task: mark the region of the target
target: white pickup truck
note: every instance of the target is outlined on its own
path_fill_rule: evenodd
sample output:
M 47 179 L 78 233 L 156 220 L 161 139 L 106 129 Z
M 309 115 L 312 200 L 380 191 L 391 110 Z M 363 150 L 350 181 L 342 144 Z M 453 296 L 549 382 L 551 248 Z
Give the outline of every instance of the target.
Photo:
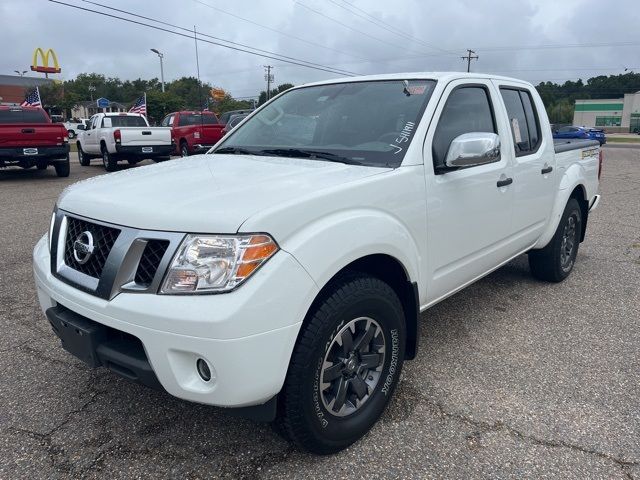
M 85 126 L 80 125 L 76 143 L 79 163 L 83 166 L 89 166 L 91 158 L 101 158 L 105 169 L 110 172 L 117 168 L 117 162 L 121 160 L 127 160 L 131 165 L 145 159 L 151 159 L 159 161 L 168 159 L 175 148 L 170 127 L 150 127 L 144 115 L 133 113 L 98 113 L 91 117 L 89 125 Z
M 121 375 L 190 401 L 224 407 L 254 418 L 282 421 L 284 431 L 299 447 L 322 454 L 340 451 L 363 436 L 382 414 L 397 384 L 404 361 L 416 357 L 421 312 L 526 252 L 534 277 L 558 283 L 571 273 L 590 213 L 596 206 L 602 158 L 597 141 L 555 145 L 543 104 L 532 84 L 510 78 L 458 73 L 416 73 L 342 79 L 293 88 L 277 97 L 247 118 L 206 154 L 185 158 L 178 168 L 168 163 L 93 179 L 66 189 L 57 202 L 49 231 L 34 248 L 34 268 L 39 302 L 64 348 L 93 367 L 104 366 Z

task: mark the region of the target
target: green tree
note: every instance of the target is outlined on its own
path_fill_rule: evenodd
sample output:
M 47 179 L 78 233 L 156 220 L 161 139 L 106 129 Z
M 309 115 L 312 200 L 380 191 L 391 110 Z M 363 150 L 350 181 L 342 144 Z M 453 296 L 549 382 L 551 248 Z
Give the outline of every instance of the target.
M 276 88 L 271 90 L 271 93 L 270 98 L 272 98 L 277 95 L 293 87 L 294 87 L 294 85 L 289 83 L 285 83 L 280 85 Z M 258 104 L 259 105 L 263 105 L 266 101 L 266 91 L 261 91 L 259 95 Z
M 210 91 L 212 87 L 207 83 L 203 83 L 201 87 L 196 77 L 183 77 L 181 78 L 166 84 L 166 91 L 175 95 L 183 100 L 184 104 L 183 106 L 187 109 L 198 110 L 207 106 Z
M 154 124 L 159 124 L 166 115 L 172 112 L 178 111 L 183 108 L 183 99 L 171 92 L 163 92 L 155 90 L 151 90 L 147 92 L 147 116 L 150 122 Z

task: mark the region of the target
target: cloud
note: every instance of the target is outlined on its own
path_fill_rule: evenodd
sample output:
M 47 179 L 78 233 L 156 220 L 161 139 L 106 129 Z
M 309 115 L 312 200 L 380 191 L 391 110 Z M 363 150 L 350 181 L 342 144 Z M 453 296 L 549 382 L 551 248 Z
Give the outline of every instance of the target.
M 640 21 L 640 12 L 630 0 L 616 2 L 615 8 L 596 0 L 565 0 L 560 4 L 555 0 L 522 1 L 450 0 L 446 2 L 359 0 L 308 0 L 272 2 L 253 0 L 232 3 L 219 0 L 141 0 L 134 2 L 123 0 L 96 0 L 110 6 L 156 18 L 191 29 L 194 23 L 201 32 L 289 56 L 362 74 L 404 71 L 463 70 L 466 66 L 460 58 L 468 47 L 474 49 L 481 58 L 472 65 L 474 71 L 498 73 L 538 82 L 547 79 L 558 81 L 622 72 L 625 67 L 638 67 L 637 45 L 581 48 L 515 49 L 519 46 L 640 41 L 634 34 Z M 127 79 L 159 77 L 159 61 L 148 49 L 156 48 L 164 53 L 165 78 L 169 80 L 197 74 L 193 40 L 77 10 L 43 0 L 3 0 L 0 6 L 0 43 L 4 46 L 0 64 L 0 74 L 28 68 L 35 47 L 54 48 L 58 54 L 65 79 L 84 72 L 95 72 Z M 203 80 L 231 91 L 236 96 L 256 95 L 264 87 L 263 64 L 275 65 L 276 84 L 288 82 L 296 84 L 339 76 L 251 55 L 200 42 L 200 71 Z M 79 0 L 63 0 L 86 8 L 100 9 Z M 372 15 L 385 23 L 376 25 L 366 14 Z M 237 16 L 265 25 L 267 29 L 242 20 Z

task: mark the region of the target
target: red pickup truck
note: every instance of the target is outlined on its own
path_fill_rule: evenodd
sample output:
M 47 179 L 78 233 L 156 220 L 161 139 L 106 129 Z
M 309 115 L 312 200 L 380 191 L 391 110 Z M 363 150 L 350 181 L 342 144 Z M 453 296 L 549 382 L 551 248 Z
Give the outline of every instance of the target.
M 56 173 L 59 177 L 68 177 L 70 172 L 68 134 L 63 125 L 58 123 L 53 123 L 45 111 L 38 107 L 26 107 L 0 106 L 0 168 L 15 166 L 27 169 L 35 166 L 40 170 L 44 170 L 50 165 L 54 166 Z
M 177 153 L 184 157 L 193 154 L 204 153 L 221 139 L 225 135 L 222 131 L 225 125 L 220 123 L 214 112 L 204 111 L 181 111 L 168 114 L 161 123 L 161 126 L 172 128 L 172 135 L 176 143 Z

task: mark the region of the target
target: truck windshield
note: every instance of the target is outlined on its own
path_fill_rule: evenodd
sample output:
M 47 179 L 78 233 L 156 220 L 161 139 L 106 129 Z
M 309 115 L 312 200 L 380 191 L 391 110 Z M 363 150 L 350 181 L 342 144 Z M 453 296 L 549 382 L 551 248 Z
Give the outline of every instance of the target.
M 0 124 L 25 123 L 49 123 L 46 116 L 42 110 L 33 110 L 11 109 L 0 110 Z
M 395 80 L 354 82 L 306 87 L 287 92 L 250 118 L 217 148 L 213 153 L 269 155 L 306 158 L 380 167 L 396 167 L 400 165 L 435 86 L 435 80 Z
M 148 125 L 143 117 L 135 116 L 126 116 L 108 116 L 111 120 L 112 127 L 147 127 Z

